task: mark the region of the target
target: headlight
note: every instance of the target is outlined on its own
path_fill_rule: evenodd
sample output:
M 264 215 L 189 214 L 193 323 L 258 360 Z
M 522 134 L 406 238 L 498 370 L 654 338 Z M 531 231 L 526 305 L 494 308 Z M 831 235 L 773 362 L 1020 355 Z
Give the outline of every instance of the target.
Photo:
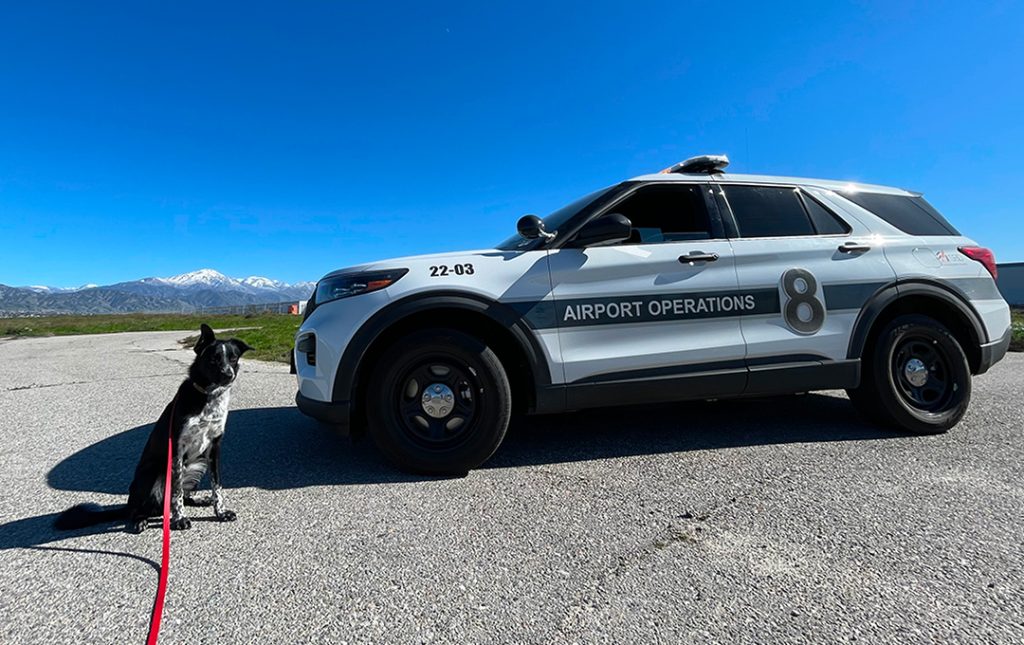
M 314 301 L 316 306 L 335 300 L 372 292 L 388 287 L 407 273 L 409 269 L 397 269 L 393 270 L 345 274 L 324 278 L 317 284 Z

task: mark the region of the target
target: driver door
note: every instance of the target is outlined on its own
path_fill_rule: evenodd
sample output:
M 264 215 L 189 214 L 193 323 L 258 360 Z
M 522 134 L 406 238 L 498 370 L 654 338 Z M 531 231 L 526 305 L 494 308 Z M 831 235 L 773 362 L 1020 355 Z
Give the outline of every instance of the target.
M 707 183 L 666 182 L 641 186 L 609 206 L 602 214 L 619 213 L 630 219 L 633 229 L 630 239 L 609 245 L 551 250 L 549 258 L 568 407 L 587 407 L 604 403 L 636 403 L 742 393 L 746 383 L 745 350 L 739 316 L 757 305 L 739 293 L 732 248 L 725 236 Z

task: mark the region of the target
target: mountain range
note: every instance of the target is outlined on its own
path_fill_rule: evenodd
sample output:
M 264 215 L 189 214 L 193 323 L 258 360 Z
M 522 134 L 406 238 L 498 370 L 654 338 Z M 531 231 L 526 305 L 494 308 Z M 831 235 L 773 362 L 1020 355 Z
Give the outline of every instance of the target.
M 89 284 L 76 288 L 58 288 L 42 286 L 12 287 L 0 284 L 0 316 L 55 314 L 89 314 L 143 312 L 191 312 L 204 309 L 289 302 L 308 299 L 315 287 L 315 282 L 302 282 L 291 284 L 259 276 L 232 278 L 211 269 L 200 270 L 166 278 L 154 277 L 102 286 Z

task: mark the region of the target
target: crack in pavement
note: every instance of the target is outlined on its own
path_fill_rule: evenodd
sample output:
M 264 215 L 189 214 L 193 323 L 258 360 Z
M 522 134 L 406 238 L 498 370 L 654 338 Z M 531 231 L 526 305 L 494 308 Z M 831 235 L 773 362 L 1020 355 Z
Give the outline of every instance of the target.
M 178 366 L 183 366 L 188 367 L 192 361 L 183 361 L 166 354 L 172 352 L 185 351 L 180 348 L 171 348 L 159 350 L 152 350 L 146 349 L 140 346 L 137 341 L 133 340 L 129 342 L 136 350 L 128 353 L 150 353 L 164 360 L 169 361 Z
M 179 376 L 183 378 L 187 377 L 187 372 L 179 371 L 174 372 L 114 378 L 47 383 L 34 383 L 6 388 L 2 391 L 11 392 L 76 385 L 138 380 L 153 378 L 160 378 L 168 376 Z M 155 353 L 177 366 L 189 367 L 190 363 L 162 355 L 158 352 L 176 351 L 178 350 L 140 350 L 140 353 Z M 284 374 L 275 370 L 264 370 L 247 368 L 245 372 L 249 373 L 272 374 Z
M 137 380 L 170 376 L 182 376 L 178 371 L 171 373 L 166 373 L 125 377 L 101 379 L 42 384 L 32 384 L 7 388 L 5 391 L 9 392 L 57 387 L 75 385 Z
M 702 547 L 708 528 L 707 523 L 725 511 L 742 503 L 760 493 L 764 493 L 780 482 L 786 480 L 787 468 L 775 473 L 770 473 L 759 478 L 744 490 L 700 512 L 688 510 L 674 515 L 664 526 L 638 545 L 620 552 L 611 568 L 585 575 L 586 582 L 581 581 L 579 592 L 564 606 L 560 622 L 553 629 L 555 635 L 567 636 L 588 611 L 594 611 L 603 604 L 607 604 L 606 598 L 615 592 L 609 583 L 631 571 L 636 570 L 659 553 L 679 546 Z M 694 586 L 693 591 L 698 601 L 706 595 L 703 589 Z M 542 473 L 558 479 L 558 474 L 543 469 Z M 670 514 L 663 510 L 655 509 L 663 516 Z
M 152 354 L 164 360 L 169 361 L 176 365 L 185 367 L 186 369 L 191 366 L 192 360 L 192 353 L 183 348 L 145 349 L 138 345 L 137 341 L 131 341 L 131 345 L 137 348 L 136 350 L 131 350 L 127 353 L 135 353 Z M 250 366 L 254 363 L 259 363 L 263 361 L 243 360 L 242 365 L 246 366 L 245 373 L 280 374 L 284 373 L 276 370 L 266 370 L 252 369 Z M 176 354 L 180 352 L 184 353 L 188 358 L 188 360 L 181 360 L 169 354 Z

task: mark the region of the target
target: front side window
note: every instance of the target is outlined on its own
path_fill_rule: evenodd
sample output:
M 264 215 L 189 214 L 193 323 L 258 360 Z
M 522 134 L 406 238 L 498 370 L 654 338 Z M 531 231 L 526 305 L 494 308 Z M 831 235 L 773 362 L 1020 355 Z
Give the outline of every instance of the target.
M 722 187 L 738 228 L 740 238 L 801 236 L 814 235 L 815 230 L 796 189 L 784 187 L 751 186 L 736 185 Z
M 619 244 L 655 244 L 691 240 L 704 240 L 712 238 L 709 214 L 699 185 L 681 185 L 662 184 L 642 187 L 618 204 L 611 208 L 611 212 L 622 214 L 630 220 L 633 230 L 630 238 Z

